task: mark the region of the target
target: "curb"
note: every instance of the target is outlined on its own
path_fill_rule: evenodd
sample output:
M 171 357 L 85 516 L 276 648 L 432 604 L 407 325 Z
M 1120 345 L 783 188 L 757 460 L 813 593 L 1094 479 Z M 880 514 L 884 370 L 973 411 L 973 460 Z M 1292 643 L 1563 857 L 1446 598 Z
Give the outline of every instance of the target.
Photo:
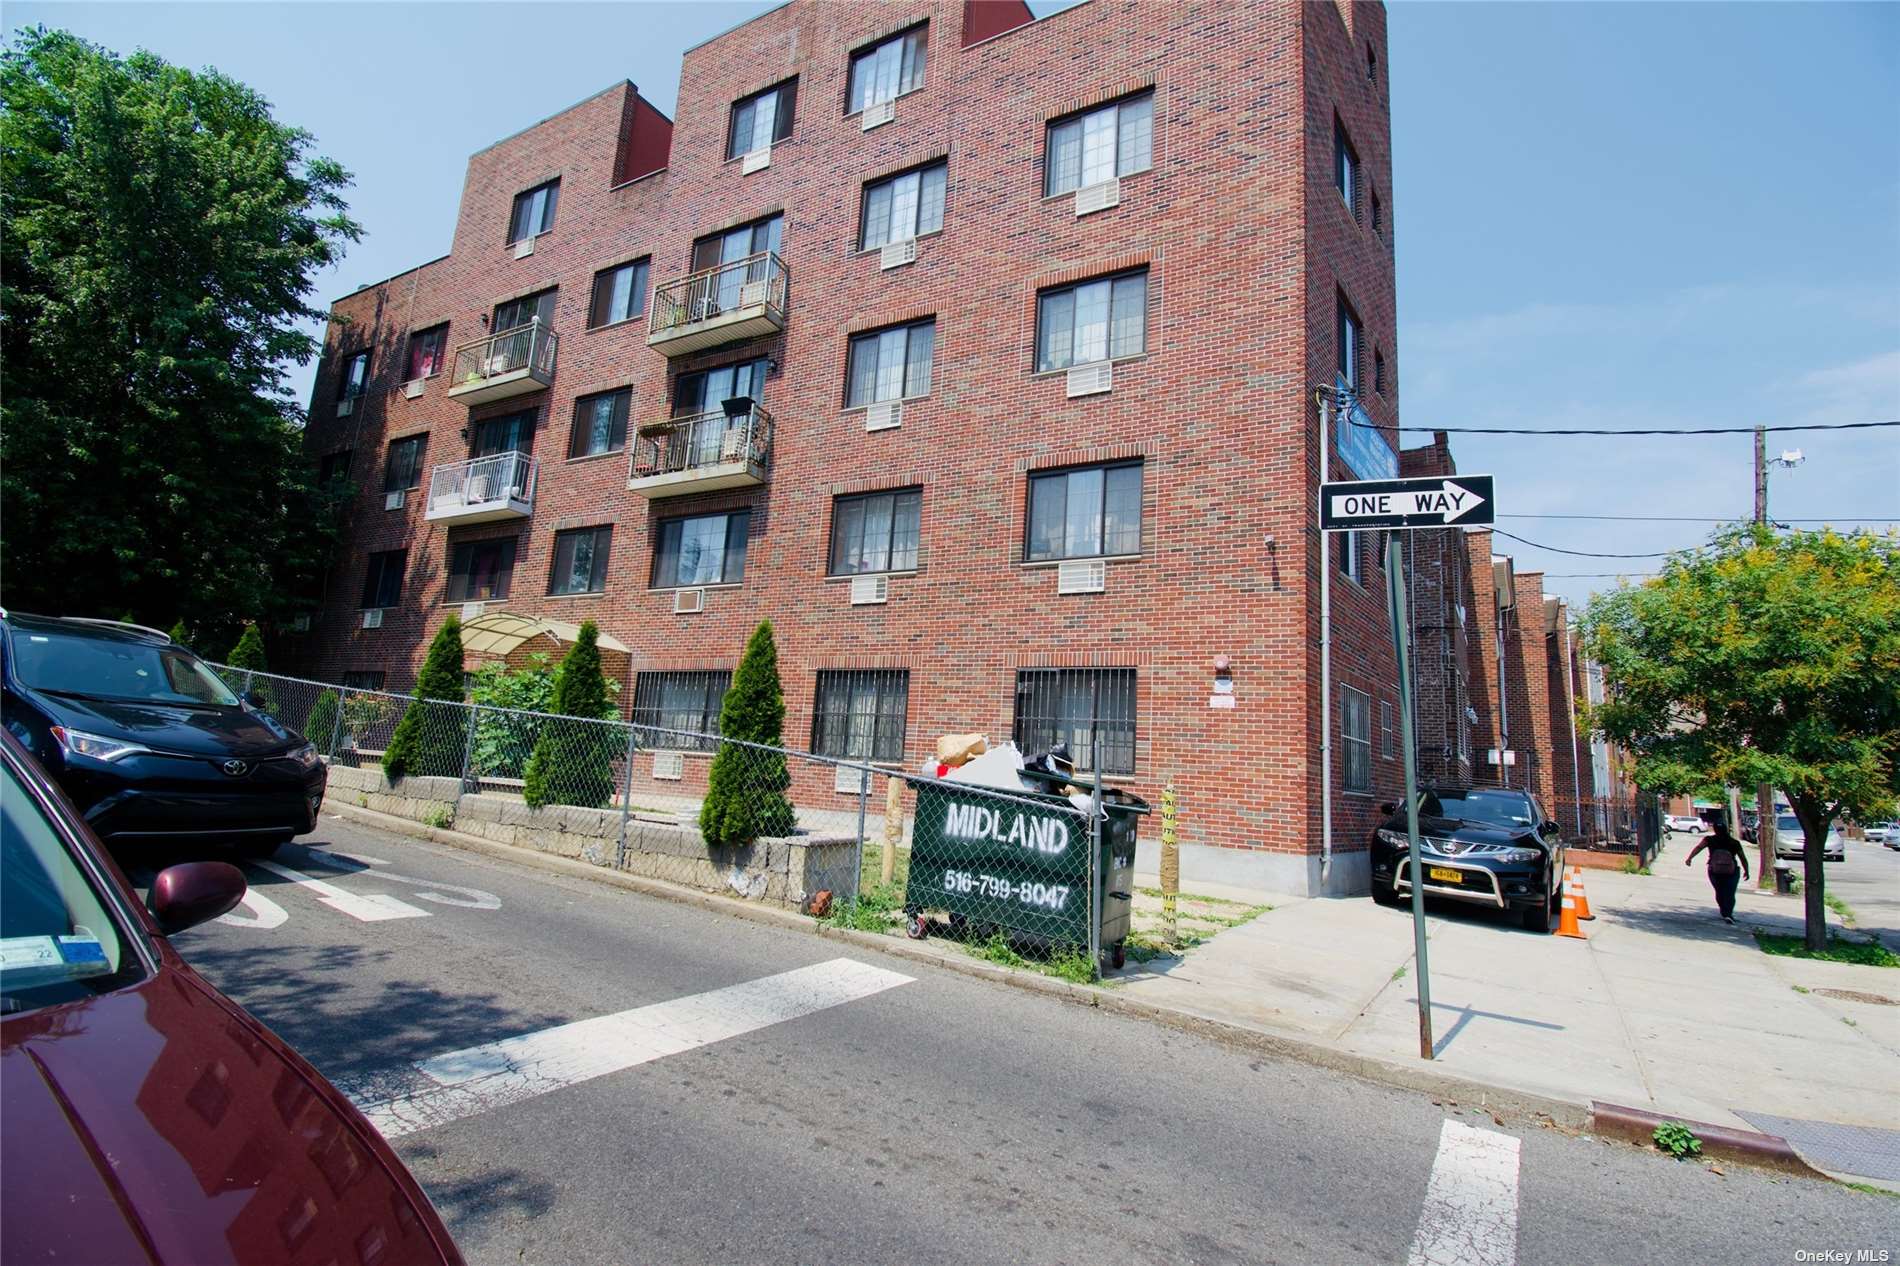
M 1830 1181 L 1831 1176 L 1809 1165 L 1783 1137 L 1657 1114 L 1649 1111 L 1591 1100 L 1589 1128 L 1596 1134 L 1623 1139 L 1653 1149 L 1655 1128 L 1672 1121 L 1687 1126 L 1703 1144 L 1701 1156 L 1717 1156 Z

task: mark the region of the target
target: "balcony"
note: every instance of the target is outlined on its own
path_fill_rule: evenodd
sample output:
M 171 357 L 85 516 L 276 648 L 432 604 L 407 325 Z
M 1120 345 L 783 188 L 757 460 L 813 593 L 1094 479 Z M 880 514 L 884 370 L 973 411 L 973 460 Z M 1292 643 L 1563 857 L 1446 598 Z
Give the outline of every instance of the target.
M 456 350 L 448 396 L 472 407 L 544 389 L 550 385 L 554 375 L 557 335 L 537 320 L 463 345 Z
M 673 419 L 641 427 L 635 444 L 628 489 L 652 499 L 766 483 L 773 420 L 763 408 L 752 405 L 741 410 L 713 412 Z M 737 407 L 742 401 L 728 402 Z
M 432 473 L 425 519 L 457 525 L 473 524 L 525 517 L 531 514 L 539 463 L 527 454 L 508 452 L 435 467 Z
M 773 334 L 784 328 L 788 281 L 786 266 L 777 255 L 766 251 L 657 286 L 649 322 L 648 344 L 670 358 L 737 341 Z

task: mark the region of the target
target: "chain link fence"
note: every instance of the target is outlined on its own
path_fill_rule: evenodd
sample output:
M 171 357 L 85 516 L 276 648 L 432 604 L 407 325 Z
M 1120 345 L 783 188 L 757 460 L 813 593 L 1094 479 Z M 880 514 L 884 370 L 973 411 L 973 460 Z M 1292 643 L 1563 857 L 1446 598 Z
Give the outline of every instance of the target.
M 501 842 L 551 851 L 657 879 L 789 905 L 859 929 L 959 938 L 990 958 L 1043 958 L 1067 974 L 1093 976 L 1096 964 L 1119 965 L 1132 893 L 1135 833 L 1125 797 L 1051 778 L 1046 791 L 998 788 L 933 778 L 900 768 L 727 739 L 699 731 L 445 701 L 212 665 L 229 686 L 311 741 L 330 766 L 332 796 Z

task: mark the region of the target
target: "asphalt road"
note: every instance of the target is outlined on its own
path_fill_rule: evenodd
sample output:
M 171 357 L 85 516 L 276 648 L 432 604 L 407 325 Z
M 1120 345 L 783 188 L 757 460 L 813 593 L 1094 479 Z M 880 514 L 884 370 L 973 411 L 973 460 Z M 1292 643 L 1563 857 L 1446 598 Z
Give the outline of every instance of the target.
M 1875 936 L 1896 953 L 1900 953 L 1900 852 L 1863 840 L 1846 840 L 1843 862 L 1825 864 L 1825 892 L 1842 899 L 1853 912 L 1856 927 Z
M 277 870 L 249 864 L 256 902 L 176 940 L 188 959 L 339 1082 L 375 1099 L 468 1076 L 507 1093 L 439 1101 L 439 1116 L 411 1116 L 396 1144 L 473 1262 L 1274 1262 L 1795 1262 L 1798 1250 L 1900 1248 L 1900 1201 L 1729 1166 L 1726 1173 L 1548 1129 L 1503 1127 L 1481 1113 L 893 957 L 328 819 L 303 843 L 372 860 L 286 847 Z M 821 1008 L 812 979 L 863 993 Z M 549 1028 L 638 1008 L 633 1017 L 545 1036 Z

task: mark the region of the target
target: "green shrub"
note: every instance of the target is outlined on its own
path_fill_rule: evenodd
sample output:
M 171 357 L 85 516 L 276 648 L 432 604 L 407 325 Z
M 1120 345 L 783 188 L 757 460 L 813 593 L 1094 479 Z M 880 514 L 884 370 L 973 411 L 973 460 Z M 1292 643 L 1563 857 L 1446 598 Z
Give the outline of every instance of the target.
M 189 632 L 182 618 L 174 623 L 168 634 L 171 641 L 187 650 L 191 650 Z
M 385 776 L 393 783 L 410 774 L 426 776 L 459 776 L 465 743 L 465 719 L 462 708 L 447 706 L 442 701 L 461 702 L 463 695 L 463 651 L 459 619 L 451 613 L 432 642 L 410 704 L 398 724 L 382 760 Z
M 599 808 L 610 802 L 614 791 L 613 760 L 624 744 L 624 735 L 613 726 L 542 721 L 541 732 L 524 772 L 524 800 L 536 809 L 552 802 Z M 557 715 L 598 720 L 610 718 L 615 712 L 601 668 L 597 626 L 586 620 L 556 673 L 549 710 Z
M 523 668 L 511 669 L 504 663 L 490 663 L 475 672 L 470 689 L 471 701 L 485 707 L 535 713 L 549 712 L 553 703 L 555 673 L 546 654 L 534 654 Z M 473 762 L 477 776 L 500 779 L 520 779 L 539 733 L 539 719 L 510 712 L 481 712 L 477 718 Z
M 240 638 L 226 657 L 228 667 L 261 673 L 269 668 L 261 633 L 255 624 L 247 624 Z M 248 688 L 259 695 L 264 709 L 270 710 L 274 707 L 269 681 L 253 680 Z
M 782 752 L 722 741 L 709 771 L 707 794 L 701 808 L 700 825 L 705 840 L 712 845 L 745 845 L 762 836 L 784 836 L 794 831 L 794 809 L 784 794 L 791 782 Z M 772 625 L 762 621 L 749 640 L 722 707 L 720 727 L 721 738 L 781 747 L 785 710 Z
M 315 744 L 320 752 L 333 755 L 331 744 L 338 728 L 338 714 L 339 700 L 335 691 L 326 689 L 319 694 L 313 704 L 302 731 L 306 738 Z

